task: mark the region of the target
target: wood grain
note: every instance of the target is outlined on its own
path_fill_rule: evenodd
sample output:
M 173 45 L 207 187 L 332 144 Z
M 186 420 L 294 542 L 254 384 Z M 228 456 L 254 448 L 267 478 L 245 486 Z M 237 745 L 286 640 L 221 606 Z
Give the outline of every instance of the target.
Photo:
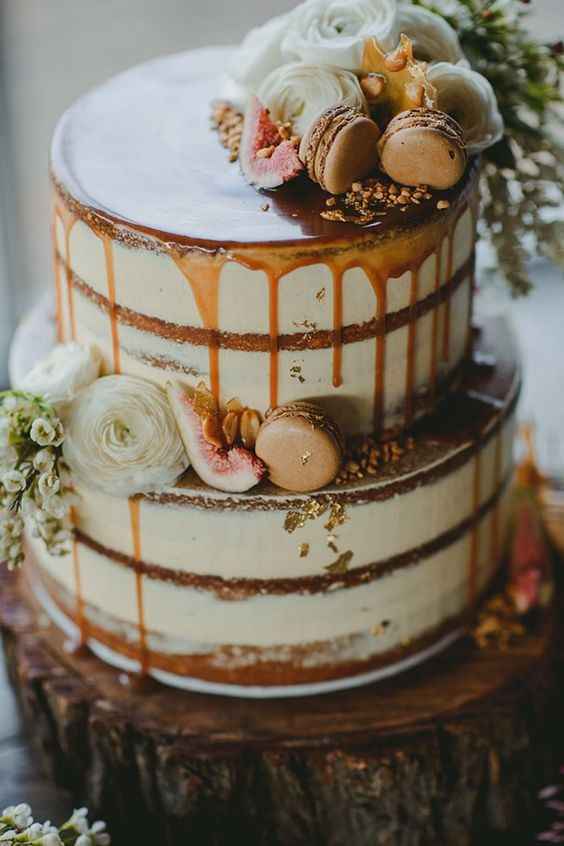
M 355 844 L 457 844 L 484 842 L 489 831 L 524 831 L 533 821 L 535 788 L 548 778 L 554 763 L 554 728 L 562 703 L 557 684 L 553 645 L 556 635 L 551 618 L 540 619 L 535 629 L 507 652 L 474 649 L 468 642 L 459 644 L 442 658 L 394 680 L 348 692 L 295 700 L 258 702 L 178 692 L 155 684 L 144 689 L 87 653 L 68 655 L 62 640 L 23 595 L 12 576 L 0 584 L 0 610 L 8 659 L 36 742 L 55 780 L 111 822 L 115 836 L 139 837 L 139 843 L 179 844 L 186 841 L 219 844 Z

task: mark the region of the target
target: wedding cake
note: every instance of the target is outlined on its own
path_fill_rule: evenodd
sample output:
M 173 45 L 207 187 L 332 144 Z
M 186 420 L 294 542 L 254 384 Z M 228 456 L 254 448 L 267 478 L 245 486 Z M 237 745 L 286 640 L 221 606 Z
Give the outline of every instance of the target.
M 51 160 L 57 347 L 22 380 L 5 428 L 29 432 L 31 453 L 3 487 L 27 501 L 26 580 L 45 612 L 74 640 L 116 666 L 190 689 L 246 696 L 279 696 L 321 692 L 377 680 L 435 655 L 460 635 L 499 571 L 512 469 L 513 420 L 520 374 L 511 338 L 501 322 L 474 329 L 472 319 L 480 152 L 500 138 L 503 127 L 489 82 L 470 69 L 447 22 L 427 11 L 386 0 L 354 1 L 330 33 L 316 16 L 327 3 L 309 2 L 253 31 L 238 49 L 208 48 L 162 58 L 127 71 L 82 98 L 64 114 L 55 132 Z

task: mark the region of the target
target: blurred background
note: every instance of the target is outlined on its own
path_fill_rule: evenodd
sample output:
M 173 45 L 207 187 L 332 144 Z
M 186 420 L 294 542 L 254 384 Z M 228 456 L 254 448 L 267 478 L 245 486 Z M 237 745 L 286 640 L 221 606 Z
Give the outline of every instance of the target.
M 206 44 L 238 42 L 253 25 L 296 5 L 295 0 L 244 0 L 238 3 L 226 3 L 222 0 L 69 0 L 0 0 L 0 386 L 7 382 L 7 348 L 17 320 L 36 302 L 40 292 L 52 283 L 49 232 L 48 154 L 50 139 L 58 116 L 85 90 L 129 66 L 155 56 Z M 564 464 L 564 456 L 553 452 L 562 449 L 564 426 L 564 401 L 554 402 L 561 395 L 564 370 L 560 341 L 564 311 L 564 286 L 561 271 L 541 260 L 531 269 L 538 286 L 533 297 L 511 302 L 493 285 L 486 286 L 483 308 L 510 311 L 520 333 L 530 374 L 522 414 L 531 417 L 550 406 L 550 418 L 542 418 L 552 463 Z M 531 0 L 530 26 L 537 38 L 553 42 L 564 37 L 564 0 Z

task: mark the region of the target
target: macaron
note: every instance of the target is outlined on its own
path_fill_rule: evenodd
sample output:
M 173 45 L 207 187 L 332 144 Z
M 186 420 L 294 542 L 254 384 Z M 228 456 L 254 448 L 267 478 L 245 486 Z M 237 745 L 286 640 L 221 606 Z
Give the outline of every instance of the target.
M 463 131 L 455 119 L 446 113 L 435 109 L 420 108 L 403 111 L 391 120 L 379 143 L 380 165 L 382 169 L 394 182 L 408 186 L 427 185 L 433 188 L 443 190 L 453 187 L 462 177 L 466 169 L 467 159 Z
M 255 446 L 256 454 L 268 468 L 270 479 L 273 483 L 283 489 L 294 492 L 312 492 L 324 487 L 335 479 L 341 466 L 344 449 L 343 437 L 337 424 L 318 405 L 307 402 L 295 402 L 278 407 L 268 414 L 259 431 Z
M 374 170 L 378 164 L 378 156 L 377 143 L 380 136 L 380 130 L 374 121 L 354 109 L 344 105 L 340 105 L 328 109 L 321 113 L 305 133 L 300 144 L 299 155 L 308 172 L 310 178 L 331 194 L 339 194 L 348 190 L 354 182 L 362 179 Z

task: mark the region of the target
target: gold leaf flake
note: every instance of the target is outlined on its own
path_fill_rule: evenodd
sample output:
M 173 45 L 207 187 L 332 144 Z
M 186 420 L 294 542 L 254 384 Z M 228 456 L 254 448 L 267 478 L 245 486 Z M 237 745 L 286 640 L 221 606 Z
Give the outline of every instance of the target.
M 321 303 L 325 298 L 326 294 L 326 290 L 323 286 L 315 295 L 316 300 Z
M 300 558 L 306 558 L 309 553 L 310 545 L 307 543 L 301 543 L 299 546 L 299 554 Z
M 307 451 L 302 454 L 301 459 L 301 464 L 305 466 L 309 461 L 312 455 L 311 451 Z
M 314 520 L 326 512 L 329 504 L 313 499 L 309 499 L 301 506 L 300 510 L 291 510 L 286 515 L 284 525 L 284 529 L 289 533 L 293 533 L 296 529 L 301 528 L 305 525 L 308 520 Z
M 332 574 L 339 574 L 339 575 L 347 573 L 349 565 L 353 557 L 353 552 L 349 550 L 339 555 L 336 561 L 324 568 L 326 571 Z
M 343 524 L 347 518 L 344 505 L 338 502 L 332 502 L 329 519 L 324 528 L 328 531 L 331 532 L 337 527 Z

